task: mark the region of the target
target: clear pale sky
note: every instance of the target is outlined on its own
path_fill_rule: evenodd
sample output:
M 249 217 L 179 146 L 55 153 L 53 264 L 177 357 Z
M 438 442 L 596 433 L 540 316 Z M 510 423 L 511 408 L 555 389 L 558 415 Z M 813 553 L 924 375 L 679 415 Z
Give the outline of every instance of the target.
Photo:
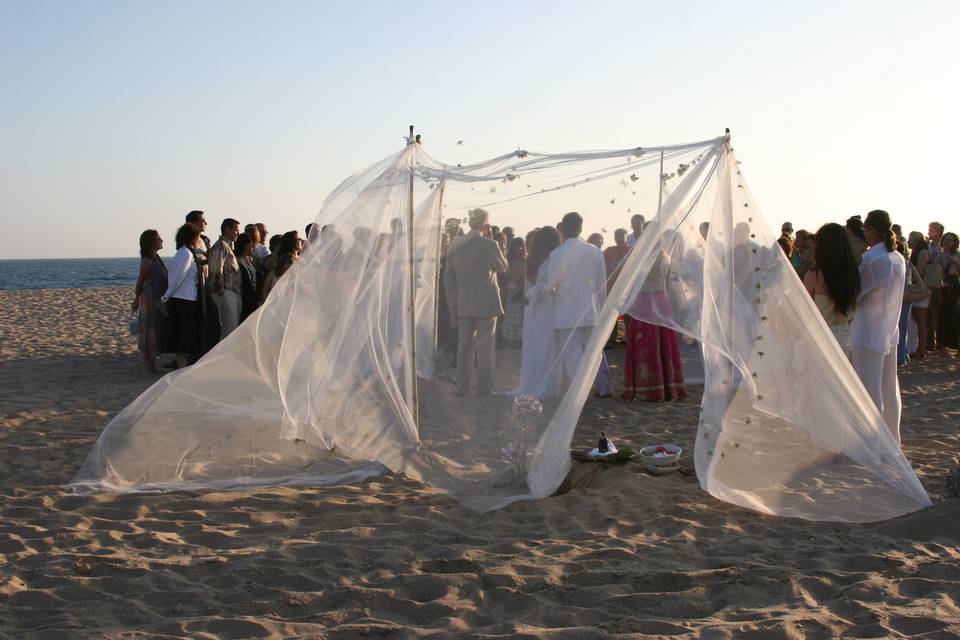
M 428 152 L 442 161 L 478 160 L 520 147 L 548 151 L 651 146 L 712 138 L 730 126 L 744 173 L 767 218 L 806 228 L 883 207 L 907 230 L 923 230 L 935 218 L 960 231 L 955 199 L 960 15 L 959 2 L 533 2 L 128 2 L 0 0 L 0 258 L 133 256 L 141 230 L 156 227 L 168 242 L 189 209 L 203 208 L 214 227 L 222 217 L 266 222 L 272 232 L 302 227 L 314 218 L 325 196 L 346 176 L 400 148 L 407 125 L 416 123 Z

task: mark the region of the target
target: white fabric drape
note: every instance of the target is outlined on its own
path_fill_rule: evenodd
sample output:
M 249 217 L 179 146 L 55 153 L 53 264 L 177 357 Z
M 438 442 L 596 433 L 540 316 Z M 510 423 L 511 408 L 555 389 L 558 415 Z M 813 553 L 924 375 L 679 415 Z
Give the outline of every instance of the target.
M 705 386 L 694 455 L 701 486 L 718 498 L 766 513 L 822 520 L 872 521 L 904 514 L 930 504 L 926 494 L 850 364 L 836 344 L 751 197 L 726 138 L 661 148 L 670 183 L 659 215 L 653 216 L 659 196 L 661 147 L 558 154 L 518 151 L 472 165 L 449 165 L 434 160 L 416 143 L 349 178 L 329 196 L 315 223 L 332 226 L 278 282 L 264 306 L 194 366 L 162 378 L 111 421 L 70 486 L 75 491 L 130 491 L 353 482 L 390 469 L 440 489 L 479 512 L 552 494 L 567 474 L 571 441 L 582 408 L 594 382 L 604 344 L 619 314 L 629 308 L 655 265 L 671 304 L 671 316 L 640 318 L 681 332 L 703 343 Z M 462 218 L 474 206 L 489 209 L 493 224 L 514 227 L 520 235 L 537 226 L 554 225 L 566 211 L 579 210 L 586 220 L 585 230 L 615 227 L 632 212 L 644 212 L 651 221 L 627 259 L 593 325 L 572 381 L 537 411 L 515 405 L 509 391 L 520 387 L 521 350 L 506 348 L 496 350 L 496 395 L 458 397 L 455 368 L 438 366 L 436 296 L 441 219 Z M 409 408 L 414 391 L 409 322 L 415 312 L 419 425 Z M 557 369 L 565 354 L 559 341 L 555 354 L 544 356 L 544 374 Z M 413 291 L 410 285 L 409 214 L 413 207 Z M 711 223 L 706 239 L 698 231 L 702 222 Z

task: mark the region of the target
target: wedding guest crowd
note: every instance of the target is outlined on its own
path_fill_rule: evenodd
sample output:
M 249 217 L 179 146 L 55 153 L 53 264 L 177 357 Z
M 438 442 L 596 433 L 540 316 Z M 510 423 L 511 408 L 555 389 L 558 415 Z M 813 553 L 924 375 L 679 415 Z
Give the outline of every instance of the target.
M 890 224 L 892 251 L 898 253 L 905 261 L 902 298 L 899 302 L 897 363 L 905 366 L 911 359 L 922 360 L 931 352 L 946 354 L 959 348 L 960 312 L 957 308 L 960 297 L 960 258 L 957 235 L 951 232 L 944 233 L 944 225 L 935 221 L 928 225 L 927 233 L 912 230 L 904 240 L 901 225 Z M 843 322 L 836 312 L 851 318 L 850 325 L 858 303 L 848 309 L 842 301 L 839 306 L 828 307 L 824 296 L 833 296 L 830 283 L 823 284 L 824 270 L 833 271 L 833 288 L 839 290 L 839 298 L 846 298 L 853 281 L 852 268 L 847 262 L 847 253 L 840 248 L 838 226 L 832 223 L 822 227 L 814 236 L 797 231 L 797 242 L 791 262 L 812 295 L 819 297 L 818 305 L 829 325 L 842 333 Z M 869 242 L 866 221 L 858 214 L 847 219 L 843 228 L 847 245 L 856 264 L 860 266 L 868 250 L 875 246 Z M 829 250 L 820 250 L 820 242 L 829 242 Z M 786 233 L 789 223 L 785 223 L 783 239 Z
M 504 347 L 521 347 L 521 370 L 517 394 L 555 399 L 565 383 L 573 381 L 578 366 L 587 354 L 587 343 L 607 296 L 631 249 L 640 242 L 646 220 L 639 214 L 631 218 L 632 236 L 624 229 L 615 230 L 615 245 L 603 251 L 603 236 L 596 232 L 583 239 L 583 218 L 576 212 L 567 213 L 557 225 L 537 228 L 510 242 L 506 258 L 495 255 L 505 234 L 489 223 L 489 213 L 479 208 L 469 213 L 470 232 L 464 237 L 456 218 L 445 222 L 441 255 L 441 324 L 438 328 L 438 343 L 447 353 L 455 345 L 458 388 L 460 395 L 492 393 L 491 373 L 495 367 L 496 350 L 490 348 L 490 339 L 502 317 Z M 678 333 L 656 323 L 651 310 L 669 315 L 669 301 L 664 289 L 668 258 L 664 250 L 654 266 L 660 277 L 650 277 L 626 317 L 628 339 L 622 398 L 655 401 L 686 398 Z M 606 353 L 601 352 L 597 372 L 592 382 L 599 397 L 613 397 L 613 387 Z M 505 313 L 494 303 L 481 305 L 487 298 L 502 303 Z M 473 387 L 474 369 L 479 369 L 477 384 Z M 478 332 L 478 317 L 482 319 L 482 332 Z
M 632 291 L 614 336 L 625 336 L 624 360 L 615 381 L 603 350 L 591 382 L 598 397 L 612 397 L 615 386 L 622 400 L 668 401 L 686 398 L 680 335 L 674 329 L 670 279 L 672 254 L 693 257 L 696 249 L 674 251 L 677 235 L 667 231 L 645 241 L 646 219 L 638 213 L 630 218 L 630 229 L 616 228 L 609 248 L 600 233 L 583 234 L 584 220 L 577 212 L 566 213 L 558 224 L 536 228 L 523 235 L 492 225 L 487 210 L 471 210 L 466 234 L 457 218 L 446 219 L 441 234 L 437 320 L 438 352 L 453 364 L 459 395 L 486 395 L 495 391 L 497 349 L 519 349 L 521 369 L 516 393 L 554 399 L 575 377 L 606 299 L 633 251 L 653 250 L 652 264 L 646 279 Z M 937 222 L 905 236 L 885 211 L 876 211 L 823 225 L 813 233 L 784 222 L 778 244 L 893 433 L 898 434 L 900 405 L 896 366 L 959 346 L 960 240 Z M 391 220 L 391 234 L 357 227 L 348 246 L 333 225 L 307 225 L 302 236 L 296 230 L 270 235 L 264 223 L 246 223 L 227 217 L 221 220 L 215 243 L 204 234 L 208 225 L 204 211 L 191 211 L 175 234 L 176 254 L 168 266 L 159 256 L 164 241 L 156 229 L 145 230 L 140 237 L 141 261 L 132 306 L 137 315 L 138 343 L 147 369 L 156 372 L 160 353 L 175 353 L 175 368 L 189 365 L 230 334 L 262 305 L 300 256 L 341 262 L 344 268 L 386 258 L 396 246 L 401 220 Z M 698 237 L 709 244 L 710 224 L 702 222 Z
M 208 224 L 204 211 L 194 210 L 185 215 L 185 222 L 175 233 L 176 253 L 168 267 L 158 253 L 164 246 L 161 235 L 154 229 L 145 230 L 140 237 L 141 262 L 134 293 L 133 310 L 137 315 L 136 326 L 139 347 L 148 371 L 156 372 L 160 353 L 175 353 L 175 360 L 167 367 L 180 368 L 195 361 L 233 331 L 262 304 L 279 278 L 298 258 L 303 246 L 296 231 L 270 237 L 265 223 L 250 223 L 241 228 L 240 222 L 230 217 L 222 219 L 219 238 L 213 244 L 205 234 Z

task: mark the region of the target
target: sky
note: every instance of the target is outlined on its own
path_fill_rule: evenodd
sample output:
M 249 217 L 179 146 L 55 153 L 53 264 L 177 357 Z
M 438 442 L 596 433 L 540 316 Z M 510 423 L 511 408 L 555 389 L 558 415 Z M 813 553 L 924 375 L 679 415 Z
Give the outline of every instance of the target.
M 479 160 L 519 148 L 543 151 L 644 147 L 709 139 L 730 127 L 741 168 L 766 219 L 809 229 L 876 208 L 886 209 L 905 230 L 925 230 L 931 219 L 960 228 L 953 192 L 957 130 L 960 2 L 568 2 L 559 0 L 470 3 L 420 1 L 288 2 L 131 2 L 0 0 L 0 221 L 0 258 L 136 256 L 140 231 L 156 227 L 172 246 L 173 232 L 190 209 L 204 209 L 213 227 L 223 217 L 265 222 L 273 233 L 312 222 L 327 194 L 346 176 L 399 150 L 408 124 L 416 124 L 432 157 L 453 162 Z

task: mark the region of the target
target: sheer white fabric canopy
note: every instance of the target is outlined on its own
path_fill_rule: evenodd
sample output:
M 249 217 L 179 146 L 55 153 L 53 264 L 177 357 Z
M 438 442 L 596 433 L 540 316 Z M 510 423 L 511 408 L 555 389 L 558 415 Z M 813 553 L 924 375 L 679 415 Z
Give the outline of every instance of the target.
M 727 136 L 689 144 L 556 154 L 519 150 L 471 166 L 437 162 L 416 143 L 346 179 L 328 198 L 315 222 L 326 229 L 275 287 L 265 305 L 195 365 L 163 377 L 111 421 L 69 487 L 76 492 L 144 491 L 355 482 L 390 469 L 441 489 L 474 510 L 483 511 L 551 495 L 569 472 L 569 448 L 610 330 L 653 272 L 664 279 L 671 310 L 653 309 L 643 320 L 675 329 L 702 344 L 705 384 L 694 456 L 701 487 L 717 498 L 765 513 L 820 520 L 875 521 L 909 513 L 931 502 L 780 248 L 747 189 Z M 523 364 L 519 348 L 498 349 L 494 396 L 457 396 L 454 365 L 437 344 L 442 219 L 460 218 L 477 206 L 489 210 L 493 224 L 514 227 L 520 235 L 536 227 L 555 224 L 566 211 L 578 210 L 586 220 L 585 231 L 614 229 L 632 213 L 644 213 L 651 221 L 610 291 L 575 372 L 568 373 L 558 396 L 542 398 L 542 413 L 515 404 L 513 395 Z M 556 343 L 556 357 L 543 374 L 555 374 L 568 343 Z

